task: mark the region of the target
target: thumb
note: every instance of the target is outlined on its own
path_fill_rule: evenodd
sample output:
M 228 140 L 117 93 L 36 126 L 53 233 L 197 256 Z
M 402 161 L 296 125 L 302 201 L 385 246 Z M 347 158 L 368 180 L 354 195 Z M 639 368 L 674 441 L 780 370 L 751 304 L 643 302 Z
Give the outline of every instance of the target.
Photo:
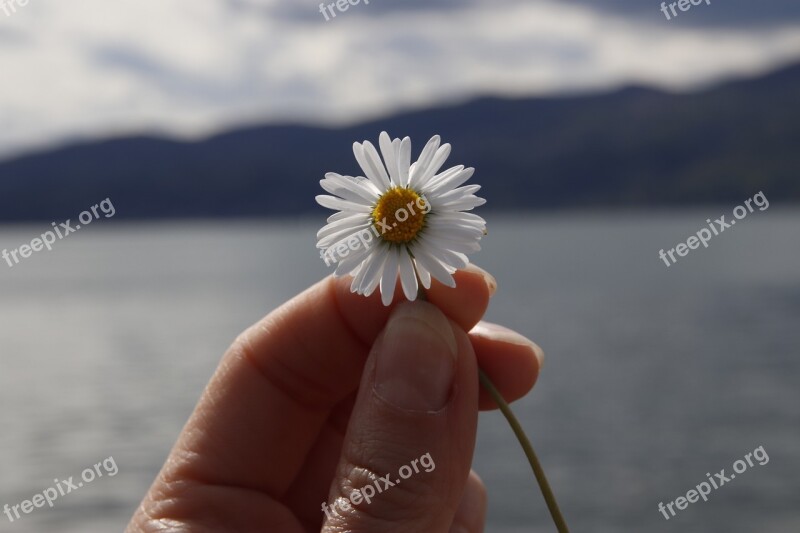
M 329 494 L 329 504 L 324 504 L 324 533 L 359 531 L 448 533 L 467 481 L 475 442 L 478 408 L 478 384 L 476 360 L 469 339 L 460 327 L 451 322 L 434 306 L 426 302 L 398 304 L 378 339 L 366 363 L 357 399 L 352 411 L 337 470 Z

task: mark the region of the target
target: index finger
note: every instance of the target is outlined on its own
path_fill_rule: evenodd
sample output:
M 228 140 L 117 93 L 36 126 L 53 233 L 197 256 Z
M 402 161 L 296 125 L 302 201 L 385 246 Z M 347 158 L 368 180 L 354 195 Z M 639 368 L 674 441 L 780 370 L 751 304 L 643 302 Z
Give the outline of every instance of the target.
M 280 499 L 300 470 L 333 408 L 356 389 L 371 345 L 385 325 L 393 307 L 384 307 L 378 294 L 366 297 L 351 293 L 348 279 L 328 277 L 274 311 L 242 334 L 232 345 L 209 384 L 175 447 L 161 479 L 188 479 L 210 484 L 234 486 L 260 491 Z M 493 279 L 479 269 L 471 268 L 455 273 L 457 288 L 449 288 L 434 282 L 427 294 L 428 299 L 466 331 L 471 330 L 485 312 L 492 290 Z

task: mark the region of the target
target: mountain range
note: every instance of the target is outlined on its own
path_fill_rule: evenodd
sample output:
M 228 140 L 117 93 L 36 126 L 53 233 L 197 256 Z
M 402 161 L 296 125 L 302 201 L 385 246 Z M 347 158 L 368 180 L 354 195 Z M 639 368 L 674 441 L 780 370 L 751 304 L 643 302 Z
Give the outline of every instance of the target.
M 277 124 L 241 128 L 198 141 L 187 142 L 151 135 L 134 136 L 79 143 L 52 150 L 22 155 L 0 162 L 0 221 L 65 220 L 108 197 L 113 201 L 118 219 L 280 216 L 327 212 L 315 204 L 314 196 L 323 192 L 317 183 L 328 170 L 351 175 L 361 174 L 351 151 L 352 141 L 368 139 L 376 145 L 379 132 L 385 130 L 395 137 L 412 136 L 415 158 L 430 135 L 439 134 L 454 147 L 445 167 L 460 164 L 477 168 L 472 181 L 484 186 L 479 194 L 488 200 L 485 209 L 534 209 L 644 207 L 718 203 L 733 207 L 762 190 L 769 199 L 784 203 L 800 201 L 800 63 L 756 78 L 730 81 L 690 93 L 670 93 L 643 87 L 631 87 L 598 94 L 535 98 L 481 98 L 451 105 L 405 112 L 366 123 L 338 128 Z

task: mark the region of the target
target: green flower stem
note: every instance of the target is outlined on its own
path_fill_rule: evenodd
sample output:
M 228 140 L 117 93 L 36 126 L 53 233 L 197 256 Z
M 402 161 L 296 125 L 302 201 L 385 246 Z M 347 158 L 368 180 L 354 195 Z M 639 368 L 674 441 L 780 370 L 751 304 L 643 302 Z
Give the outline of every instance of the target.
M 526 434 L 507 403 L 483 370 L 479 368 L 479 378 L 482 385 L 491 395 L 508 422 L 521 445 L 530 464 L 553 520 L 559 533 L 569 533 L 569 531 L 543 469 Z M 423 301 L 427 301 L 427 295 L 420 280 L 418 279 L 418 286 L 417 299 Z
M 519 441 L 530 464 L 553 520 L 559 533 L 568 533 L 569 530 L 559 508 L 543 469 L 526 434 L 507 403 L 502 397 L 497 389 L 483 370 L 479 368 L 479 378 L 482 385 L 491 395 L 501 410 Z

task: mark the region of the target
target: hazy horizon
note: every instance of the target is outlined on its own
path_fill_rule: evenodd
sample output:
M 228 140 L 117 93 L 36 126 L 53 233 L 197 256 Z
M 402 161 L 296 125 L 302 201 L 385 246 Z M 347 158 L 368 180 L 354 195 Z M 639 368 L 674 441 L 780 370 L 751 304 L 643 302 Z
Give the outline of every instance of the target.
M 88 0 L 77 7 L 49 0 L 37 0 L 0 19 L 0 70 L 9 82 L 0 87 L 0 158 L 63 143 L 68 139 L 105 137 L 128 133 L 155 131 L 187 137 L 201 137 L 246 123 L 294 122 L 335 125 L 358 122 L 403 110 L 445 105 L 480 96 L 536 96 L 602 91 L 634 84 L 684 91 L 732 78 L 754 75 L 800 60 L 800 10 L 792 3 L 772 0 L 755 9 L 741 1 L 699 6 L 675 19 L 666 21 L 658 5 L 619 0 L 554 2 L 550 1 L 450 2 L 363 3 L 326 22 L 316 2 L 292 3 L 248 0 L 145 3 L 123 0 L 112 5 L 98 0 Z

